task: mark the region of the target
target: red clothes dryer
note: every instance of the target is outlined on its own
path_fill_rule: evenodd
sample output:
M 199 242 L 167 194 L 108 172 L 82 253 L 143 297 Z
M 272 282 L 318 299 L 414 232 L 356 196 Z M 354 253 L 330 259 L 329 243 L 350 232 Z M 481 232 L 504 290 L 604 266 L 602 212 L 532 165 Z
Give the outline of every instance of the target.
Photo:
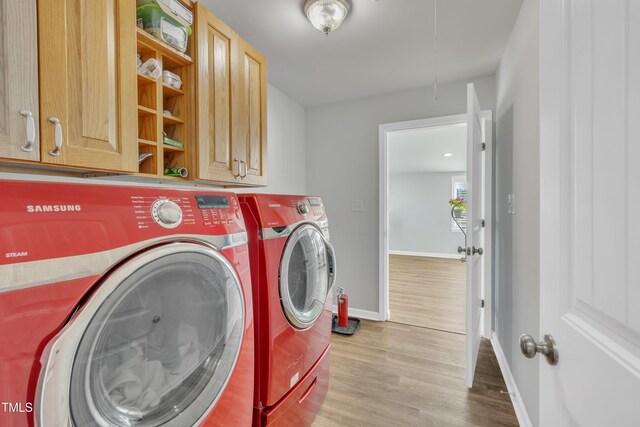
M 254 425 L 305 426 L 312 422 L 328 390 L 329 370 L 329 355 L 332 315 L 332 290 L 336 277 L 336 263 L 334 250 L 329 241 L 328 223 L 323 204 L 319 197 L 250 194 L 239 196 L 249 236 L 249 242 L 256 328 L 256 373 Z
M 237 195 L 212 191 L 86 184 L 74 180 L 63 182 L 0 181 L 0 337 L 0 401 L 12 404 L 0 413 L 2 427 L 65 426 L 250 426 L 252 421 L 254 358 L 253 312 L 247 237 Z

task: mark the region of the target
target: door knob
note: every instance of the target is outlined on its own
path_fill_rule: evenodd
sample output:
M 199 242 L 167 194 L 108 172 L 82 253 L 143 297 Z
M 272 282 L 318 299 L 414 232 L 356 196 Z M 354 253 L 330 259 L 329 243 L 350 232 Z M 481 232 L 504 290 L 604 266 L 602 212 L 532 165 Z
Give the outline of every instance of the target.
M 471 254 L 473 255 L 477 254 L 479 255 L 483 255 L 483 249 L 481 248 L 475 248 L 475 245 L 472 249 Z
M 458 253 L 462 253 L 466 255 L 471 255 L 471 248 L 466 247 L 462 247 L 460 245 L 457 249 Z
M 533 358 L 538 353 L 544 354 L 549 364 L 554 365 L 558 364 L 558 358 L 559 358 L 557 345 L 554 339 L 551 335 L 545 335 L 543 341 L 537 342 L 535 340 L 532 336 L 524 334 L 520 338 L 520 347 L 522 354 L 528 358 Z

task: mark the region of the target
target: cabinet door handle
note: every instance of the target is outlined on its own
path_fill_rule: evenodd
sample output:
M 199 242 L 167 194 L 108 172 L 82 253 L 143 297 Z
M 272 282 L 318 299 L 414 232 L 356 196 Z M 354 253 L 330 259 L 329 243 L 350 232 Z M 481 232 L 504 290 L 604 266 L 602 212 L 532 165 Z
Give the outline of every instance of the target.
M 240 161 L 240 164 L 241 162 L 243 172 L 241 176 L 240 175 L 241 179 L 245 179 L 247 175 L 247 165 L 245 161 Z
M 234 165 L 237 164 L 237 174 L 235 174 L 234 172 L 233 177 L 237 179 L 237 178 L 241 176 L 241 164 L 239 160 L 235 158 L 234 159 Z M 235 167 L 234 170 L 236 170 Z
M 63 134 L 62 127 L 60 120 L 56 117 L 49 117 L 49 121 L 55 125 L 54 132 L 55 149 L 48 151 L 51 156 L 57 157 L 60 155 L 60 151 L 62 147 Z
M 28 110 L 21 110 L 20 113 L 26 120 L 26 144 L 20 147 L 22 151 L 29 152 L 33 152 L 33 146 L 35 142 L 35 124 L 32 112 Z

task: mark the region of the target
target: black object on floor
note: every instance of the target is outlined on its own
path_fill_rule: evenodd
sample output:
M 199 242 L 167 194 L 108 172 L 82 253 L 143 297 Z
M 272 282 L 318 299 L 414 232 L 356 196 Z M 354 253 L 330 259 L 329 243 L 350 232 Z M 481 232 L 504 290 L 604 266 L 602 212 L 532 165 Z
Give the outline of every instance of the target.
M 343 335 L 349 335 L 347 336 L 353 335 L 359 330 L 360 326 L 360 319 L 349 317 L 348 320 L 348 325 L 342 327 L 338 325 L 338 316 L 333 314 L 332 328 L 332 332 Z

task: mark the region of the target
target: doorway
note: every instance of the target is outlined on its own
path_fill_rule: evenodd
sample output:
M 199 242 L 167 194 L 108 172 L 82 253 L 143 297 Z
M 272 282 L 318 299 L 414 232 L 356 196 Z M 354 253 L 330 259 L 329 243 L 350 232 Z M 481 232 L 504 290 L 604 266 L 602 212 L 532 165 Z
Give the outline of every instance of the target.
M 390 271 L 394 266 L 395 256 L 398 252 L 394 253 L 390 243 L 391 218 L 389 201 L 390 179 L 390 148 L 394 135 L 428 129 L 434 130 L 467 125 L 468 113 L 379 125 L 379 140 L 380 204 L 379 208 L 380 224 L 379 266 L 380 272 L 379 297 L 379 309 L 381 320 L 394 320 L 394 315 L 390 306 Z M 492 111 L 483 111 L 478 113 L 481 119 L 482 137 L 486 142 L 481 162 L 482 166 L 475 180 L 481 195 L 481 200 L 478 206 L 486 219 L 483 223 L 483 233 L 488 238 L 483 242 L 484 254 L 481 258 L 481 281 L 478 292 L 478 303 L 483 307 L 478 331 L 472 332 L 490 339 L 492 331 L 492 267 L 492 207 L 490 201 L 492 197 Z M 424 267 L 423 269 L 460 280 L 460 275 L 453 272 L 447 272 L 447 262 L 464 269 L 464 265 L 460 260 L 465 254 L 457 255 L 457 246 L 446 251 L 431 253 L 439 256 L 424 257 L 420 258 L 433 258 L 433 265 Z M 469 296 L 464 291 L 453 298 L 458 298 L 462 304 L 467 303 L 462 319 L 469 316 Z M 437 329 L 449 329 L 461 333 L 467 333 L 463 328 L 443 325 L 433 327 Z M 415 270 L 412 275 L 420 276 L 419 270 Z M 400 255 L 415 256 L 409 252 Z M 396 266 L 402 270 L 407 271 L 403 266 Z M 467 127 L 467 148 L 469 132 Z M 449 242 L 448 246 L 456 245 Z M 448 254 L 450 258 L 443 257 Z
M 467 131 L 466 122 L 443 125 L 392 131 L 387 134 L 388 150 L 388 181 L 389 297 L 390 321 L 461 334 L 465 333 L 465 302 L 466 268 L 462 261 L 465 257 L 457 252 L 457 247 L 466 247 L 465 234 L 466 212 L 460 209 L 454 218 L 449 201 L 458 198 L 466 203 Z

